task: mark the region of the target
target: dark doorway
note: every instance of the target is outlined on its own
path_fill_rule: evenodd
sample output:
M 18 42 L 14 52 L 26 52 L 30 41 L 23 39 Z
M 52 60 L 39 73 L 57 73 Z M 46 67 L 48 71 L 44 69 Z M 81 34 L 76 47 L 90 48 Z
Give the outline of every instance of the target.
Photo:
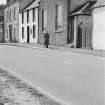
M 68 17 L 68 30 L 67 39 L 67 43 L 70 43 L 74 42 L 74 17 Z
M 82 30 L 83 31 L 82 27 L 83 23 L 81 23 L 78 25 L 77 36 L 77 41 L 76 46 L 77 48 L 81 48 L 82 46 L 82 32 L 83 34 Z
M 12 25 L 9 25 L 9 39 L 11 43 L 12 41 Z
M 28 25 L 27 27 L 27 43 L 31 42 L 30 41 L 30 29 Z

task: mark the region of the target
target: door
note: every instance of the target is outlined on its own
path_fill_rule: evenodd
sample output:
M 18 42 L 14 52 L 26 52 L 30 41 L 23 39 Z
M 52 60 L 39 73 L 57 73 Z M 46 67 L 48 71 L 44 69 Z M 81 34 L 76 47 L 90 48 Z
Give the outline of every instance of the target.
M 27 43 L 31 42 L 30 41 L 30 29 L 28 25 L 27 27 Z
M 80 23 L 78 26 L 77 35 L 77 41 L 76 46 L 77 48 L 81 48 L 82 46 L 82 32 L 83 34 L 82 30 L 83 32 L 82 25 L 84 23 Z
M 11 43 L 12 41 L 12 25 L 9 25 L 9 39 Z
M 73 17 L 68 17 L 68 26 L 67 39 L 67 43 L 72 43 L 74 40 L 74 21 Z

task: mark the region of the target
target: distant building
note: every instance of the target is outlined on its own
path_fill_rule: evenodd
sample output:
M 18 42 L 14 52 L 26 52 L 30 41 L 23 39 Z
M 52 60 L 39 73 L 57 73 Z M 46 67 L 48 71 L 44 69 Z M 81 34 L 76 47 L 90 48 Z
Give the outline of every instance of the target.
M 0 5 L 0 42 L 4 42 L 4 6 L 2 5 Z
M 92 40 L 93 38 L 92 45 L 93 49 L 100 50 L 105 50 L 105 0 L 98 0 L 98 2 L 94 5 L 93 10 L 93 37 Z
M 5 31 L 5 41 L 8 42 L 18 42 L 19 40 L 19 0 L 7 0 L 7 3 L 4 9 L 4 21 L 5 25 L 4 23 Z
M 19 42 L 24 43 L 24 42 L 27 43 L 37 43 L 38 41 L 38 36 L 39 32 L 38 34 L 39 29 L 38 25 L 39 13 L 38 14 L 39 10 L 39 0 L 29 0 L 31 1 L 27 0 L 24 0 L 20 2 L 20 6 L 19 19 Z

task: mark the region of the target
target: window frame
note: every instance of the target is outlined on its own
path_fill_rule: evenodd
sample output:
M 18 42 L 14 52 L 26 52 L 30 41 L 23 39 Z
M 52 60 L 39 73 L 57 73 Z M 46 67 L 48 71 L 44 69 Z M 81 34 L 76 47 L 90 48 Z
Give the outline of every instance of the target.
M 12 13 L 11 15 L 11 11 L 12 12 L 10 8 L 9 13 L 9 21 L 13 20 L 11 18 Z
M 62 3 L 58 3 L 55 7 L 55 32 L 62 32 L 63 30 L 63 7 Z M 61 10 L 61 16 L 59 16 L 59 8 L 61 8 L 60 12 Z M 58 17 L 61 17 L 61 21 L 60 23 L 60 18 Z M 62 7 L 59 7 L 60 6 Z
M 34 8 L 32 9 L 33 13 L 33 17 L 32 18 L 33 22 L 35 22 L 36 13 L 36 9 Z
M 29 10 L 27 10 L 27 23 L 29 23 Z
M 8 41 L 9 37 L 9 33 L 7 32 L 9 32 L 7 28 L 6 30 L 6 38 Z
M 14 20 L 16 20 L 16 7 L 14 7 Z
M 43 33 L 46 28 L 47 26 L 47 8 L 45 7 L 43 8 L 42 9 L 42 31 Z
M 33 37 L 35 40 L 36 36 L 36 25 L 33 25 Z
M 9 11 L 7 9 L 5 12 L 6 19 L 5 17 L 6 22 L 7 21 L 9 21 Z
M 14 36 L 16 36 L 16 28 L 14 28 Z
M 22 39 L 24 39 L 24 27 L 22 27 Z
M 22 24 L 24 24 L 24 12 L 22 12 Z

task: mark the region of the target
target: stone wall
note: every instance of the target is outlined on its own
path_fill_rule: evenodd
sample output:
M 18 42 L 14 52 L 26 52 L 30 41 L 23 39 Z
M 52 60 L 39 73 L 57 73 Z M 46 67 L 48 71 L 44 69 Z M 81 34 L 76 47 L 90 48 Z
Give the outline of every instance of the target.
M 45 8 L 47 9 L 47 29 L 50 35 L 50 44 L 61 45 L 63 45 L 67 43 L 67 19 L 68 5 L 68 0 L 41 0 L 40 4 L 39 13 L 39 43 L 43 43 L 43 39 L 42 26 L 42 9 Z M 63 7 L 63 18 L 62 31 L 58 32 L 55 31 L 55 8 L 58 3 L 62 3 Z
M 9 4 L 8 6 L 7 4 L 4 10 L 4 20 L 5 34 L 5 41 L 8 42 L 10 41 L 10 32 L 9 27 L 11 24 L 12 28 L 12 42 L 18 42 L 19 38 L 19 1 L 18 0 L 14 2 Z M 15 17 L 16 17 L 14 20 L 14 8 L 17 8 L 15 10 L 16 12 L 15 15 L 16 13 Z M 10 17 L 10 13 L 11 15 L 11 20 Z M 10 12 L 11 10 L 11 14 Z
M 92 44 L 92 17 L 90 16 L 85 16 L 87 15 L 82 16 L 82 15 L 78 17 L 78 24 L 81 22 L 83 22 L 83 29 L 82 42 L 82 47 L 85 48 L 91 48 Z

